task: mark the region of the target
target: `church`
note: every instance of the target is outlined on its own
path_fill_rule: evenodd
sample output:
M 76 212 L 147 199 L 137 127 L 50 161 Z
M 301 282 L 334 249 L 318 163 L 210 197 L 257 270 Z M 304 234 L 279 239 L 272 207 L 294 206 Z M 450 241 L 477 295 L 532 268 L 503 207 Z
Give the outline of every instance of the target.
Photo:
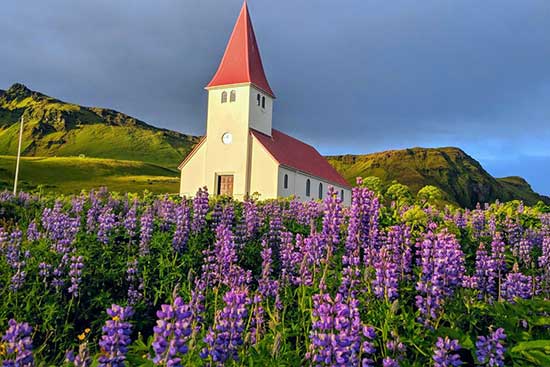
M 276 97 L 267 80 L 246 2 L 245 1 L 218 69 L 213 78 L 206 87 L 208 94 L 208 106 L 206 134 L 179 166 L 181 173 L 180 195 L 190 197 L 201 187 L 206 187 L 213 195 L 228 195 L 240 200 L 259 194 L 259 199 L 270 199 L 293 196 L 302 201 L 316 200 L 326 198 L 329 187 L 334 187 L 344 204 L 349 205 L 351 201 L 351 187 L 315 148 L 272 127 L 273 107 Z

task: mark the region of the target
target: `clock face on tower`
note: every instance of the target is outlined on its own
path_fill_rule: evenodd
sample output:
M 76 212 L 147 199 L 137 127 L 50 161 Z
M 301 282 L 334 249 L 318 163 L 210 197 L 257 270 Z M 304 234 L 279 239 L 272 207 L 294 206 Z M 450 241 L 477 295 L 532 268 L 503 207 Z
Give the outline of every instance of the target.
M 222 142 L 227 145 L 232 143 L 232 134 L 228 132 L 227 132 L 223 134 L 222 138 Z

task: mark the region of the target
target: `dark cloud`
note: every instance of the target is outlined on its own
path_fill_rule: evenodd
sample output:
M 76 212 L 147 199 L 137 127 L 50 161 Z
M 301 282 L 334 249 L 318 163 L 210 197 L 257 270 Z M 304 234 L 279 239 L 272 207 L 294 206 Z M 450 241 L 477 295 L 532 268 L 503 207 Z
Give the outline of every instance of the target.
M 496 176 L 523 175 L 540 191 L 550 194 L 550 181 L 542 170 L 550 162 L 550 3 L 546 0 L 462 0 L 386 1 L 356 0 L 328 1 L 252 0 L 249 4 L 269 79 L 278 97 L 275 109 L 275 126 L 316 145 L 324 153 L 361 153 L 414 146 L 459 146 L 478 159 Z M 156 125 L 196 134 L 204 133 L 206 95 L 202 89 L 216 69 L 241 4 L 240 0 L 86 1 L 53 0 L 8 1 L 0 14 L 0 32 L 4 38 L 2 64 L 0 68 L 0 89 L 17 81 L 26 83 L 29 87 L 77 103 L 115 108 Z

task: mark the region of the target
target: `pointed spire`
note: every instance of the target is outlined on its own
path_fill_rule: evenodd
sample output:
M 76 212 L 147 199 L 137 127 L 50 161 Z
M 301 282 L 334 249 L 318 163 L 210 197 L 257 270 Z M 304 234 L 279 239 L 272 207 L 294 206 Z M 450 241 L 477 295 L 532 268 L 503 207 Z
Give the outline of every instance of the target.
M 244 83 L 251 83 L 258 88 L 273 97 L 275 97 L 264 72 L 262 61 L 251 21 L 247 4 L 245 0 L 218 70 L 211 81 L 207 86 L 207 88 L 225 85 Z

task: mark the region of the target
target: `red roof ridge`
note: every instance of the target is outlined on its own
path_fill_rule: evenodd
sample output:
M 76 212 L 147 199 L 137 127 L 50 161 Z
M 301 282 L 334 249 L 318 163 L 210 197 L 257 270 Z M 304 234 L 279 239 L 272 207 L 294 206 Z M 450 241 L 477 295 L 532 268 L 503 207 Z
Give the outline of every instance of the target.
M 312 146 L 278 130 L 272 128 L 272 135 L 270 136 L 257 130 L 250 128 L 251 134 L 255 136 L 272 157 L 281 165 L 294 169 L 336 185 L 347 188 L 351 188 L 351 186 L 321 154 Z
M 260 54 L 246 1 L 244 1 L 241 11 L 235 25 L 218 69 L 215 75 L 206 88 L 235 84 L 250 83 L 275 98 L 266 76 Z

